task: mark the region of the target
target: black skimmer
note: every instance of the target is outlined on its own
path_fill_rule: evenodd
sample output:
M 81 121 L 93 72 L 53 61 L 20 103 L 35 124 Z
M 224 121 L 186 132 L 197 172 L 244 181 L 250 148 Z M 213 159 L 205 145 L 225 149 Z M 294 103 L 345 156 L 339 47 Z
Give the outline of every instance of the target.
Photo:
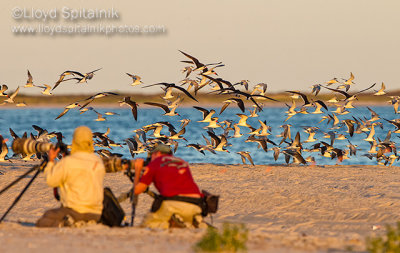
M 334 89 L 324 86 L 322 87 L 326 87 L 325 88 L 330 90 L 341 94 L 346 97 L 345 98 L 344 101 L 352 100 L 357 99 L 356 94 L 358 94 L 368 90 L 372 88 L 377 84 L 375 82 L 374 84 L 367 88 L 355 93 L 352 95 L 351 95 L 344 91 L 338 89 Z
M 2 135 L 0 135 L 0 162 L 3 161 L 5 161 L 6 156 L 8 153 L 8 148 L 6 143 L 8 140 L 9 139 L 4 139 Z
M 177 89 L 181 91 L 190 98 L 196 101 L 197 102 L 199 101 L 191 95 L 187 90 L 179 86 L 175 86 L 177 85 L 173 83 L 168 83 L 162 82 L 164 83 L 158 83 L 150 85 L 145 86 L 142 88 L 145 88 L 157 85 L 162 85 L 166 87 L 164 88 L 168 88 L 171 87 Z
M 126 73 L 127 75 L 131 77 L 133 82 L 132 81 L 131 86 L 136 86 L 142 84 L 141 79 L 141 77 L 137 75 L 129 74 L 131 73 Z
M 245 107 L 243 101 L 239 98 L 230 98 L 224 101 L 224 105 L 222 106 L 219 114 L 223 114 L 221 113 L 232 103 L 236 103 L 237 105 L 244 114 L 245 110 Z
M 180 50 L 178 51 L 180 52 L 191 60 L 192 61 L 181 61 L 183 62 L 193 64 L 195 64 L 196 68 L 192 70 L 195 71 L 202 71 L 203 73 L 208 71 L 208 70 L 207 66 L 214 65 L 218 65 L 222 63 L 222 62 L 217 63 L 205 64 L 201 63 L 198 59 Z
M 19 91 L 20 87 L 18 85 L 18 88 L 7 98 L 9 99 L 4 100 L 3 103 L 12 103 L 16 102 L 14 100 L 17 95 Z
M 2 86 L 1 84 L 0 96 L 3 96 L 7 97 L 9 96 L 5 93 L 8 89 L 8 86 L 4 84 Z
M 235 153 L 239 154 L 241 157 L 243 165 L 244 164 L 246 164 L 246 159 L 254 166 L 255 166 L 252 158 L 250 154 L 250 152 L 246 151 L 240 151 Z
M 175 111 L 177 109 L 178 105 L 174 107 L 170 110 L 167 105 L 162 104 L 158 103 L 150 102 L 145 102 L 143 103 L 149 105 L 159 107 L 165 111 L 166 112 L 162 115 L 169 116 L 180 116 L 178 112 L 177 114 Z
M 94 70 L 90 72 L 83 74 L 79 72 L 75 71 L 65 71 L 68 73 L 74 76 L 78 76 L 79 77 L 75 77 L 64 80 L 63 81 L 73 80 L 77 80 L 77 83 L 87 83 L 87 81 L 92 79 L 94 77 L 94 73 L 102 69 L 103 68 L 99 68 L 99 69 Z M 52 89 L 54 90 L 56 86 Z
M 211 122 L 212 118 L 212 117 L 215 113 L 215 110 L 214 109 L 208 110 L 204 108 L 196 106 L 194 106 L 192 107 L 200 111 L 203 115 L 203 119 L 200 121 L 197 122 Z
M 372 95 L 379 96 L 384 95 L 386 94 L 385 90 L 386 88 L 384 83 L 382 81 L 381 87 L 382 88 Z
M 123 100 L 119 102 L 121 107 L 123 105 L 125 104 L 128 105 L 131 109 L 132 114 L 136 122 L 137 120 L 137 116 L 138 118 L 137 114 L 138 114 L 137 110 L 138 104 L 134 101 L 131 100 L 129 96 L 126 97 L 125 96 Z
M 28 77 L 26 84 L 25 83 L 24 88 L 34 87 L 33 80 L 33 78 L 29 70 L 28 71 L 27 69 Z

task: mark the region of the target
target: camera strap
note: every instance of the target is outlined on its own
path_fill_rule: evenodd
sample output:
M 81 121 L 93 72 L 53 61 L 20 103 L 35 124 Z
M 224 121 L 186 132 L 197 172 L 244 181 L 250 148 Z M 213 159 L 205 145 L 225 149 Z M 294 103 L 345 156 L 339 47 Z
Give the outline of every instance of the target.
M 163 197 L 163 200 L 168 200 L 179 201 L 188 203 L 192 204 L 197 205 L 201 208 L 203 203 L 201 198 L 197 198 L 181 196 L 173 196 L 171 197 Z
M 181 196 L 175 196 L 167 197 L 157 194 L 153 192 L 149 191 L 152 194 L 148 194 L 154 198 L 154 199 L 153 203 L 151 207 L 151 212 L 156 212 L 161 206 L 162 202 L 166 200 L 179 201 L 188 203 L 193 204 L 199 206 L 203 211 L 204 206 L 203 202 L 204 203 L 202 198 L 197 198 Z

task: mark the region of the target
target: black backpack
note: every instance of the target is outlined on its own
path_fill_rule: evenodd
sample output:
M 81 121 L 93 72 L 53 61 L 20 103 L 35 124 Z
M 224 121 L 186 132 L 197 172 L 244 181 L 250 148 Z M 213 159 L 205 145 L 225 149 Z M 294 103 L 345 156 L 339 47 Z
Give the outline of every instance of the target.
M 121 226 L 121 224 L 125 217 L 125 214 L 119 203 L 117 199 L 112 192 L 110 188 L 106 187 L 105 189 L 104 187 L 104 193 L 103 208 L 101 217 L 100 222 L 111 227 L 116 226 Z
M 204 197 L 202 198 L 203 202 L 202 209 L 202 216 L 204 217 L 208 215 L 208 214 L 212 214 L 217 212 L 218 208 L 219 199 L 219 195 L 215 195 L 208 192 L 204 190 L 202 190 L 202 193 Z

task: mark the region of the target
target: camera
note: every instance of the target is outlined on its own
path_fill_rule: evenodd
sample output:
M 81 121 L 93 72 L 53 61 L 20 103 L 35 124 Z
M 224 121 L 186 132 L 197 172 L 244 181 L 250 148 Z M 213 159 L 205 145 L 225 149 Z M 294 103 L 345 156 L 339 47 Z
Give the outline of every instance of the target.
M 116 172 L 124 170 L 123 166 L 127 165 L 127 171 L 132 171 L 130 170 L 134 169 L 134 165 L 133 160 L 124 159 L 120 157 L 116 156 L 112 156 L 107 158 L 103 157 L 102 159 L 107 173 L 114 172 Z
M 105 166 L 107 174 L 109 172 L 116 172 L 120 171 L 125 170 L 124 165 L 127 165 L 127 171 L 133 171 L 134 169 L 134 160 L 125 159 L 118 156 L 113 156 L 109 157 L 104 157 L 102 158 L 104 166 Z M 149 164 L 150 160 L 150 158 L 147 158 L 144 162 L 144 166 L 146 166 Z
M 67 144 L 66 146 L 63 142 L 58 142 L 55 146 L 53 143 L 47 142 L 42 142 L 36 141 L 33 139 L 21 138 L 17 138 L 13 141 L 12 146 L 12 148 L 14 152 L 13 153 L 26 155 L 40 153 L 44 153 L 48 151 L 53 147 L 60 148 L 61 153 L 65 153 L 68 154 Z
M 123 159 L 123 158 L 116 156 L 112 156 L 110 157 L 102 157 L 103 163 L 105 167 L 106 172 L 109 173 L 121 171 L 125 170 L 124 174 L 128 176 L 129 179 L 133 182 L 135 175 L 134 160 Z M 144 166 L 146 166 L 150 163 L 151 159 L 149 156 L 144 162 Z M 123 167 L 127 166 L 127 168 L 126 169 Z

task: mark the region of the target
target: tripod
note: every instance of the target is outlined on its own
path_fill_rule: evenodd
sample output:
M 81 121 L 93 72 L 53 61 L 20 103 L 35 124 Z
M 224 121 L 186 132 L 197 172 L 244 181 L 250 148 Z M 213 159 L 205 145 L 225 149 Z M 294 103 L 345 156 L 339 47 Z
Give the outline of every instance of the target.
M 133 184 L 132 188 L 126 195 L 126 197 L 129 197 L 131 202 L 131 217 L 130 226 L 133 226 L 134 224 L 134 220 L 136 211 L 136 207 L 138 203 L 138 196 L 134 194 L 134 187 L 135 189 L 134 180 L 135 175 L 129 168 L 125 173 Z
M 15 180 L 8 185 L 3 189 L 0 191 L 0 195 L 17 183 L 29 174 L 35 170 L 37 170 L 26 186 L 24 188 L 11 205 L 3 215 L 0 219 L 0 223 L 4 220 L 7 215 L 11 210 L 18 202 L 22 196 L 30 186 L 35 179 L 39 174 L 46 166 L 48 162 L 45 158 L 41 163 L 42 164 L 36 165 L 34 166 L 25 173 Z

